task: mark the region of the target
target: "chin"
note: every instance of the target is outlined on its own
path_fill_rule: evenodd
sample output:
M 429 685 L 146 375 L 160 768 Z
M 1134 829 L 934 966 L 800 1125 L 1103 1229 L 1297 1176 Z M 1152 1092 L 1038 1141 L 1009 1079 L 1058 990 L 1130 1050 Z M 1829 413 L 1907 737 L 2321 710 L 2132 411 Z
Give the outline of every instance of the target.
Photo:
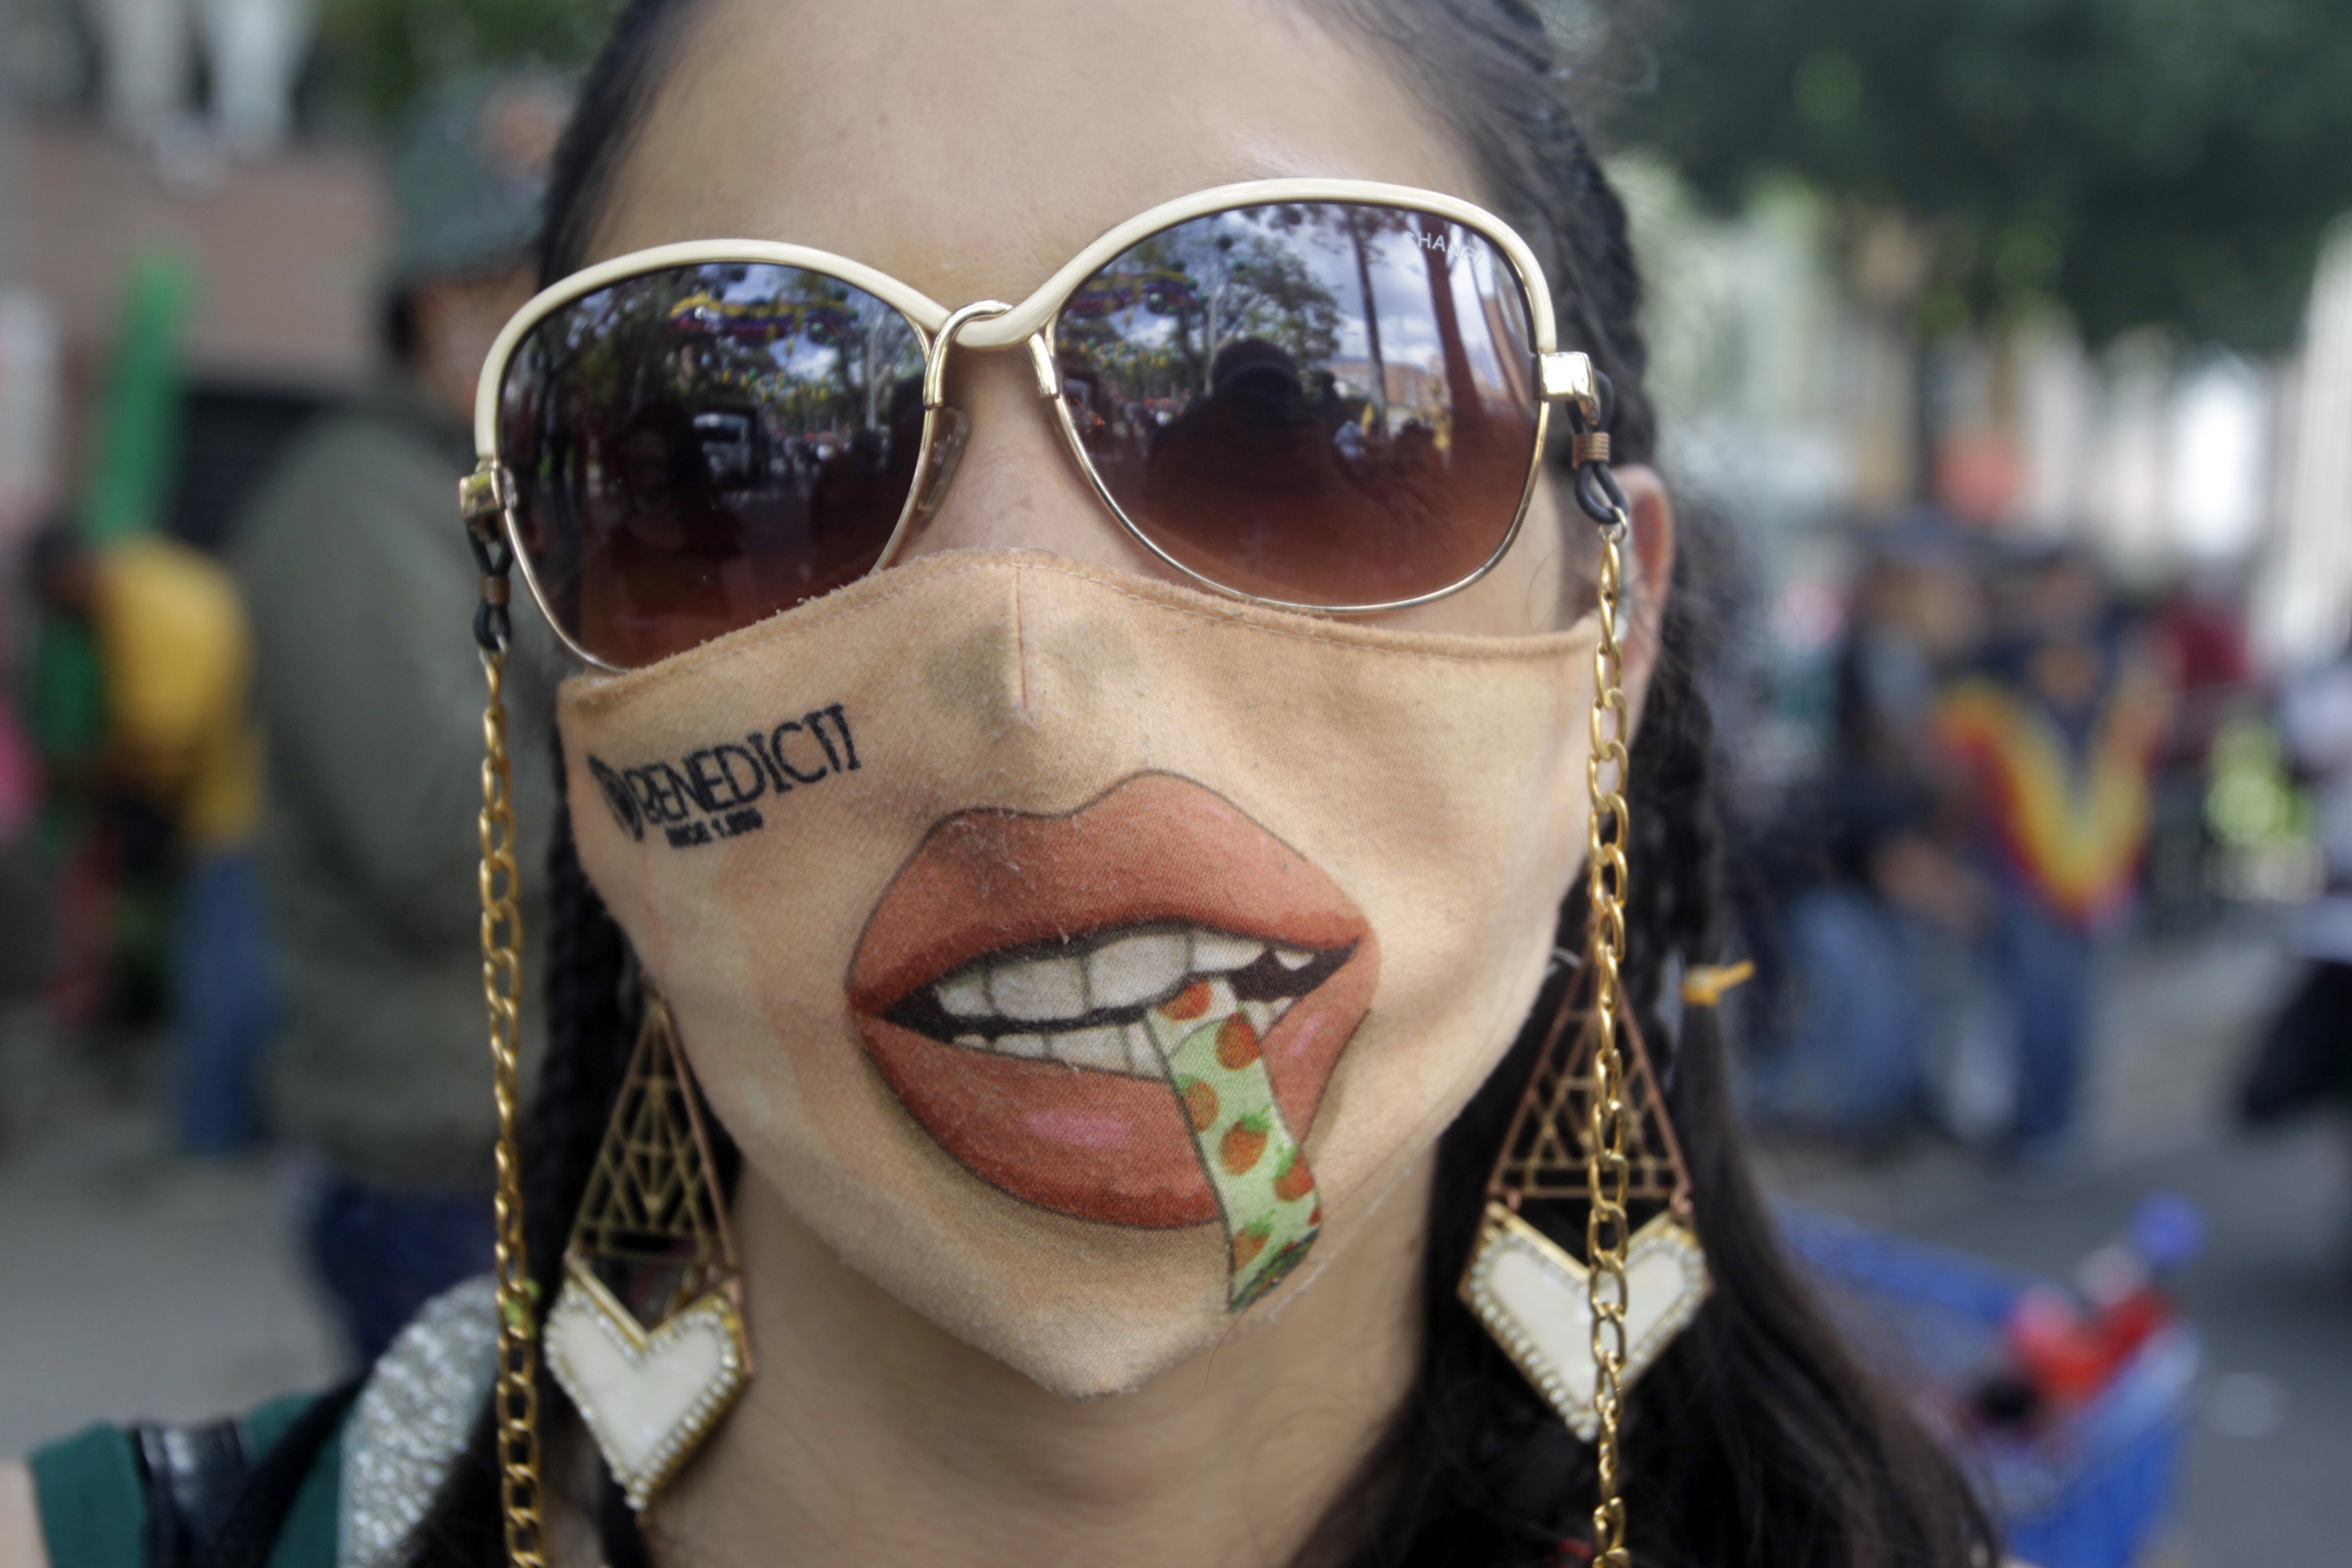
M 975 1184 L 960 1164 L 927 1142 L 887 1136 L 904 1111 L 877 1103 L 849 1139 L 879 1157 L 863 1173 L 845 1169 L 829 1149 L 805 1142 L 813 1128 L 773 1125 L 739 1130 L 748 1181 L 758 1180 L 784 1212 L 738 1230 L 750 1274 L 747 1295 L 756 1353 L 783 1354 L 766 1342 L 799 1337 L 811 1301 L 824 1301 L 855 1334 L 873 1333 L 877 1354 L 921 1326 L 888 1321 L 901 1313 L 994 1360 L 1055 1396 L 1083 1401 L 1126 1394 L 1213 1347 L 1237 1327 L 1227 1300 L 1226 1241 L 1218 1225 L 1135 1228 L 1075 1219 Z M 859 1277 L 845 1289 L 806 1288 L 830 1265 Z M 1297 1276 L 1282 1292 L 1241 1318 L 1255 1321 L 1305 1285 Z M 734 1120 L 738 1106 L 718 1105 L 722 1120 Z M 836 1136 L 852 1119 L 834 1121 Z

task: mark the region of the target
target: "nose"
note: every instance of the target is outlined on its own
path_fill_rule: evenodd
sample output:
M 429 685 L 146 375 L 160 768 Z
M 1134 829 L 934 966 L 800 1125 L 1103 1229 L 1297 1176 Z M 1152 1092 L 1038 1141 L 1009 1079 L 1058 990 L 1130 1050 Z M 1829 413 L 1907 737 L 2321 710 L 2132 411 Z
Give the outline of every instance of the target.
M 1092 488 L 1064 439 L 1054 398 L 1041 391 L 1033 351 L 1025 341 L 1003 349 L 980 350 L 951 342 L 945 355 L 944 401 L 968 420 L 968 433 L 955 468 L 941 479 L 936 501 L 895 557 L 901 563 L 921 555 L 953 550 L 1032 549 L 1144 575 L 1172 575 L 1129 534 Z

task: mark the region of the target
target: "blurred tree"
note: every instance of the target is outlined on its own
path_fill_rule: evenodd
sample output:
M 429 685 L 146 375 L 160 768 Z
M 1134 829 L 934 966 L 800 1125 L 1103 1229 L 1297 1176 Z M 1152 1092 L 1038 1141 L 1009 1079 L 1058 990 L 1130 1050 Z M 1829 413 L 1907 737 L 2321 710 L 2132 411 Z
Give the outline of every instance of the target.
M 2290 341 L 2299 325 L 2322 228 L 2352 204 L 2352 5 L 2344 0 L 1680 0 L 1673 23 L 1659 31 L 1656 89 L 1625 105 L 1622 130 L 1663 151 L 1709 199 L 1734 203 L 1766 171 L 1790 171 L 1849 202 L 1857 253 L 1889 220 L 1905 224 L 1925 246 L 1911 309 L 1927 336 L 1961 329 L 2004 304 L 2056 299 L 2095 342 L 2147 323 L 2259 353 Z
M 467 69 L 528 61 L 565 68 L 582 68 L 590 61 L 619 7 L 621 0 L 325 0 L 321 41 L 327 72 L 376 119 L 388 123 L 430 82 Z

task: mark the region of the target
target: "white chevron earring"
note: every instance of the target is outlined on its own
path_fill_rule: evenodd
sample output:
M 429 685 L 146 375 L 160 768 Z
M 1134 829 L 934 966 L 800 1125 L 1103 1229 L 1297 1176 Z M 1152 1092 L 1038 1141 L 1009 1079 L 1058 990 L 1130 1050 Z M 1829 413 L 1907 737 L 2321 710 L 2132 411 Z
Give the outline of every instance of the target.
M 1459 1293 L 1501 1348 L 1583 1441 L 1594 1442 L 1599 1433 L 1591 1275 L 1589 1265 L 1544 1234 L 1521 1211 L 1528 1200 L 1591 1201 L 1590 1142 L 1600 1032 L 1590 995 L 1595 965 L 1587 961 L 1566 992 L 1490 1176 L 1485 1220 Z M 1705 1258 L 1693 1228 L 1689 1177 L 1642 1038 L 1629 1012 L 1620 1011 L 1616 1035 L 1623 1048 L 1627 1142 L 1623 1202 L 1656 1210 L 1622 1245 L 1624 1357 L 1620 1382 L 1629 1387 L 1692 1320 L 1712 1287 Z
M 550 1368 L 579 1411 L 632 1508 L 642 1511 L 713 1432 L 753 1373 L 752 1357 L 741 1317 L 741 1279 L 725 1204 L 719 1192 L 698 1093 L 665 1002 L 646 985 L 644 1022 L 566 1249 L 563 1283 L 543 1331 Z

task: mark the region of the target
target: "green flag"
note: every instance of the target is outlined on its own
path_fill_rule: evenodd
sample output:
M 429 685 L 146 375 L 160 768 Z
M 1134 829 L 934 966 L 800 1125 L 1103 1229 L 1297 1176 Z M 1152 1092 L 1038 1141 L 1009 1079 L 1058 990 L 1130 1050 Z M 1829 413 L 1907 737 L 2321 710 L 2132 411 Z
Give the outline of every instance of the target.
M 134 265 L 125 292 L 121 324 L 101 406 L 92 464 L 78 517 L 84 538 L 99 546 L 160 526 L 175 468 L 181 399 L 181 341 L 194 284 L 187 263 L 171 253 L 151 250 Z

